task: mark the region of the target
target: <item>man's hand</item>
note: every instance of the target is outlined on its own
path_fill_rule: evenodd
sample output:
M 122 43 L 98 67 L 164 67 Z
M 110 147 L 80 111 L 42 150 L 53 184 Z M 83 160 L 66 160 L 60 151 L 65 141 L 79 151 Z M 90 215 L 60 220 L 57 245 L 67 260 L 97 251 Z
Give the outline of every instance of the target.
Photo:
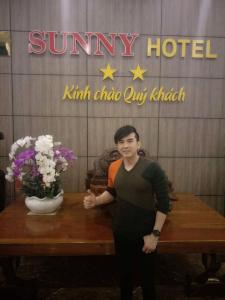
M 157 246 L 158 241 L 158 237 L 156 237 L 152 234 L 148 234 L 150 235 L 147 235 L 143 237 L 144 241 L 144 245 L 142 249 L 142 251 L 146 253 L 147 254 L 155 251 Z
M 95 207 L 97 205 L 96 196 L 89 190 L 87 191 L 89 195 L 84 197 L 84 198 L 83 202 L 84 206 L 85 209 L 89 209 Z

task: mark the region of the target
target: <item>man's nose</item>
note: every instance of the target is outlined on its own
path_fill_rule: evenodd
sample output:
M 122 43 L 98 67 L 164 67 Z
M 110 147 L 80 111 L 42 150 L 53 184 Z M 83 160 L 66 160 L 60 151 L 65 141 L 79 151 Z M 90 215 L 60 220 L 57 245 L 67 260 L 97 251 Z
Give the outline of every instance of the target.
M 124 148 L 128 147 L 128 143 L 124 142 L 123 147 L 124 145 Z

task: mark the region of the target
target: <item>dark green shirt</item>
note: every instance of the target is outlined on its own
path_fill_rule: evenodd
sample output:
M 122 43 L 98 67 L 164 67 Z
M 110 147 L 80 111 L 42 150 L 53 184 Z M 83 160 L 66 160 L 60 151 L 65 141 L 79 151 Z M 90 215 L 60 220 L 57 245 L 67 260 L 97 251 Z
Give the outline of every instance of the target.
M 164 172 L 158 163 L 154 162 L 140 156 L 139 159 L 135 166 L 128 172 L 125 168 L 123 162 L 119 165 L 118 161 L 111 164 L 109 171 L 109 176 L 112 169 L 115 172 L 112 186 L 106 189 L 114 196 L 117 202 L 115 214 L 113 221 L 113 229 L 117 232 L 122 232 L 131 235 L 140 235 L 142 236 L 151 232 L 154 225 L 156 211 L 158 210 L 166 214 L 169 209 L 169 201 L 167 180 Z M 115 171 L 113 164 L 118 166 Z

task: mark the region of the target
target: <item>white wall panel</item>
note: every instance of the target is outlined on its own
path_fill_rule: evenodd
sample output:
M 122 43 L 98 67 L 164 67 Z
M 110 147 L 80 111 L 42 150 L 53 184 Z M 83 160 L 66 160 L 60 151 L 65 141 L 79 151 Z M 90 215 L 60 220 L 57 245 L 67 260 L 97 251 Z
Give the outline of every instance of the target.
M 89 118 L 88 125 L 88 155 L 93 156 L 97 156 L 101 154 L 105 149 L 110 148 L 114 146 L 114 140 L 113 138 L 116 131 L 120 126 L 129 125 L 135 126 L 140 136 L 141 144 L 144 149 L 148 150 L 151 156 L 156 156 L 157 154 L 158 138 L 157 134 L 158 128 L 158 123 L 157 119 L 153 118 L 93 118 Z
M 224 185 L 225 167 L 224 169 L 225 159 L 223 158 L 159 158 L 159 162 L 166 172 L 169 178 L 172 182 L 174 186 L 176 192 L 187 193 L 192 193 L 198 195 L 224 195 L 225 189 Z
M 14 89 L 13 92 L 15 96 L 14 99 L 14 113 L 17 115 L 48 116 L 87 116 L 87 102 L 83 101 L 71 101 L 63 100 L 64 91 L 67 84 L 70 89 L 74 84 L 75 88 L 78 83 L 80 87 L 85 86 L 87 82 L 86 77 L 78 76 L 62 76 L 53 75 L 55 76 L 43 75 L 14 75 L 13 79 L 14 85 L 13 84 Z
M 9 4 L 9 0 L 1 0 L 0 3 L 0 30 L 10 30 L 10 13 Z
M 37 29 L 45 30 L 60 31 L 86 31 L 86 1 L 80 0 L 37 0 L 22 0 L 18 1 L 16 0 L 12 0 L 11 4 L 12 29 L 15 30 L 25 30 L 25 31 Z
M 81 117 L 29 117 L 16 116 L 14 119 L 14 136 L 15 140 L 19 138 L 23 137 L 27 135 L 35 137 L 42 135 L 49 134 L 54 136 L 54 140 L 62 142 L 63 146 L 70 148 L 74 151 L 76 155 L 81 156 L 79 155 L 86 156 L 87 154 L 87 123 L 85 118 Z
M 97 0 L 93 1 L 87 1 L 88 31 L 98 31 L 102 32 L 103 27 L 105 32 L 132 32 L 145 33 L 160 34 L 160 27 L 161 1 L 153 0 L 141 0 L 143 1 L 135 0 L 122 0 L 124 1 L 116 0 L 111 0 L 107 1 L 101 0 Z
M 11 75 L 1 74 L 0 75 L 0 115 L 11 115 L 12 113 L 12 90 L 11 79 Z
M 165 103 L 160 106 L 160 117 L 176 117 L 183 118 L 181 117 L 206 118 L 224 118 L 225 114 L 225 103 L 224 99 L 225 91 L 225 79 L 210 79 L 176 78 L 161 78 L 161 85 L 165 87 L 168 91 L 171 88 L 178 90 L 184 86 L 186 96 L 184 102 Z
M 170 119 L 169 118 L 163 119 L 161 117 L 159 124 L 159 156 L 194 157 L 225 157 L 225 119 Z
M 162 34 L 170 34 L 193 35 L 220 36 L 225 36 L 225 4 L 224 0 L 168 0 L 162 0 Z

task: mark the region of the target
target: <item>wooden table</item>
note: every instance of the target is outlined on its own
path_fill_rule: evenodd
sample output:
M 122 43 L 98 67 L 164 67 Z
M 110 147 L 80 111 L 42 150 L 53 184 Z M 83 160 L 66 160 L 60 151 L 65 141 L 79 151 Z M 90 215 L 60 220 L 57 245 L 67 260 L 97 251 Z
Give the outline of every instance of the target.
M 13 259 L 19 256 L 68 256 L 91 255 L 110 255 L 114 254 L 114 249 L 113 238 L 111 228 L 111 218 L 105 214 L 106 213 L 100 207 L 86 211 L 83 207 L 83 198 L 85 194 L 77 193 L 64 194 L 64 201 L 60 210 L 54 215 L 27 215 L 28 211 L 25 206 L 23 198 L 18 199 L 8 206 L 4 211 L 0 213 L 0 256 L 4 256 L 0 261 L 8 285 L 19 287 L 30 286 L 32 284 L 36 287 L 32 280 L 25 281 L 17 277 L 14 267 Z M 163 253 L 201 253 L 205 271 L 199 275 L 194 280 L 187 276 L 186 291 L 188 295 L 204 292 L 208 295 L 224 295 L 225 291 L 225 275 L 220 278 L 217 277 L 217 271 L 220 266 L 217 258 L 216 253 L 225 253 L 225 218 L 206 205 L 194 195 L 180 194 L 176 196 L 178 200 L 173 202 L 173 209 L 169 214 L 163 229 L 158 246 L 158 252 Z
M 8 206 L 0 215 L 0 255 L 15 256 L 21 256 L 44 255 L 48 256 L 104 255 L 110 255 L 114 253 L 113 239 L 111 229 L 111 219 L 99 208 L 88 210 L 84 210 L 82 202 L 85 194 L 77 193 L 69 193 L 64 195 L 64 201 L 62 206 L 56 215 L 27 215 L 28 211 L 25 206 L 24 199 L 20 198 Z M 159 253 L 225 253 L 225 218 L 206 205 L 194 195 L 180 194 L 177 196 L 178 200 L 173 202 L 173 210 L 169 214 L 162 232 L 158 246 Z

